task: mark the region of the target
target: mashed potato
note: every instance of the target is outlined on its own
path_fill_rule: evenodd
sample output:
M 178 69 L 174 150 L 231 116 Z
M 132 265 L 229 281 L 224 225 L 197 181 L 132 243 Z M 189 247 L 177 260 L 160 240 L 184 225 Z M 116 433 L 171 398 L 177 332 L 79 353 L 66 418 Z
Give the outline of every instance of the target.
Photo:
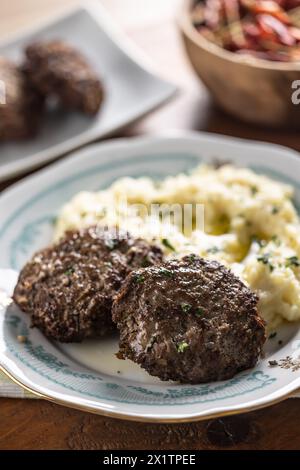
M 160 244 L 168 257 L 179 257 L 185 254 L 194 253 L 207 258 L 214 258 L 225 264 L 230 268 L 260 296 L 260 312 L 267 322 L 269 329 L 275 329 L 283 320 L 294 321 L 300 320 L 300 220 L 292 201 L 293 188 L 264 176 L 258 175 L 248 169 L 242 169 L 227 165 L 217 168 L 211 166 L 201 165 L 188 175 L 182 174 L 157 182 L 147 178 L 123 178 L 117 181 L 108 189 L 96 193 L 81 192 L 62 208 L 56 225 L 55 238 L 60 238 L 66 230 L 98 223 L 109 226 L 118 226 L 136 235 Z M 176 208 L 188 207 L 188 223 L 183 226 L 182 219 L 174 216 L 164 217 L 166 210 L 171 205 Z M 198 208 L 204 206 L 204 226 L 199 226 Z M 153 214 L 153 206 L 160 208 L 161 212 Z

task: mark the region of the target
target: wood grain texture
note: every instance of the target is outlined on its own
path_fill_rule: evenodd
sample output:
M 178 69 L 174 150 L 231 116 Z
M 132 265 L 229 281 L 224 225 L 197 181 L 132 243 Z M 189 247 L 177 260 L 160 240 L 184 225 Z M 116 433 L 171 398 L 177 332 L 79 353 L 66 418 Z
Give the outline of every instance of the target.
M 220 449 L 299 449 L 300 442 L 299 423 L 299 403 L 297 399 L 292 399 L 281 404 L 259 411 L 220 420 L 208 421 L 186 424 L 145 424 L 111 419 L 73 410 L 38 400 L 27 400 L 1 399 L 0 404 L 1 415 L 0 426 L 0 449 L 72 449 L 105 450 L 116 449 L 123 450 L 140 449 L 183 450 Z
M 300 400 L 292 399 L 267 409 L 222 420 L 176 425 L 162 425 L 135 423 L 110 419 L 81 412 L 38 400 L 0 399 L 0 449 L 185 449 L 300 449 Z M 181 90 L 179 96 L 167 105 L 120 134 L 128 136 L 149 133 L 156 133 L 176 128 L 200 130 L 259 140 L 263 140 L 283 144 L 300 151 L 300 141 L 298 133 L 253 127 L 236 121 L 214 107 L 205 88 L 195 76 L 185 55 L 183 45 L 175 21 L 176 8 L 179 0 L 102 0 L 120 25 L 132 39 L 155 63 L 161 75 L 177 83 Z M 12 0 L 1 5 L 0 28 L 1 36 L 44 18 L 51 12 L 76 2 L 72 0 L 42 0 Z M 14 181 L 1 183 L 0 189 L 7 187 Z

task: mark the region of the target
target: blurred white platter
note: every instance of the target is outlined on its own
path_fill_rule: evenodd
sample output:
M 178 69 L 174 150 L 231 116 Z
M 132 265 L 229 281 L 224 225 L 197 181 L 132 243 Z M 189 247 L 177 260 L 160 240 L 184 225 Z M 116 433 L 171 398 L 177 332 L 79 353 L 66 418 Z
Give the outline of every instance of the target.
M 0 143 L 0 181 L 25 172 L 42 165 L 74 149 L 92 141 L 112 134 L 155 109 L 175 94 L 177 88 L 172 84 L 159 78 L 143 55 L 124 35 L 117 30 L 113 21 L 99 3 L 84 2 L 84 4 L 53 19 L 43 25 L 20 34 L 7 42 L 0 44 L 0 55 L 16 60 L 18 64 L 22 60 L 24 47 L 32 41 L 39 40 L 62 39 L 79 49 L 87 58 L 102 79 L 105 90 L 105 98 L 102 108 L 96 117 L 87 117 L 79 113 L 67 112 L 56 109 L 50 112 L 44 117 L 41 130 L 35 138 L 17 143 Z

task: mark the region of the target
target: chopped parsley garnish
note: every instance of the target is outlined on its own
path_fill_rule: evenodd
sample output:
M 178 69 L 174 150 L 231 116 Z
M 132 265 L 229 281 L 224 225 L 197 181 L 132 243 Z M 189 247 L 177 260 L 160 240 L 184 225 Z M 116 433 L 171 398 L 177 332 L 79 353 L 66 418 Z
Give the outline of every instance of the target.
M 67 276 L 69 276 L 75 272 L 75 270 L 72 266 L 71 268 L 68 269 L 63 273 Z
M 272 339 L 276 337 L 277 336 L 277 332 L 273 332 L 269 335 L 269 339 Z
M 272 256 L 268 253 L 266 253 L 262 255 L 257 257 L 257 261 L 262 263 L 267 266 L 268 266 L 271 272 L 274 270 L 274 266 L 270 261 L 270 257 Z
M 195 260 L 197 257 L 197 255 L 192 253 L 193 254 L 188 255 L 188 257 L 191 262 L 195 261 Z
M 166 277 L 173 277 L 174 273 L 170 270 L 165 268 L 160 268 L 159 271 L 160 274 Z
M 277 206 L 273 206 L 271 213 L 274 215 L 278 214 L 280 210 Z
M 190 304 L 186 303 L 182 303 L 181 306 L 182 311 L 186 313 L 190 311 L 192 307 Z
M 288 258 L 287 258 L 286 262 L 286 266 L 289 267 L 300 267 L 300 261 L 298 257 L 296 256 L 292 256 Z
M 187 342 L 183 341 L 181 342 L 177 345 L 177 350 L 179 353 L 183 353 L 189 346 Z
M 253 185 L 253 187 L 252 185 L 250 189 L 251 191 L 252 196 L 253 195 L 257 194 L 258 190 L 257 186 Z
M 167 238 L 163 238 L 165 239 L 162 239 L 162 244 L 167 248 L 172 251 L 176 251 L 174 247 Z
M 214 246 L 212 247 L 208 249 L 207 248 L 207 253 L 214 254 L 219 252 L 221 250 L 216 246 Z
M 202 316 L 204 312 L 202 308 L 201 307 L 197 307 L 196 312 L 195 311 L 196 316 L 200 317 Z
M 145 277 L 143 275 L 139 274 L 135 274 L 134 279 L 137 283 L 143 283 L 145 279 Z

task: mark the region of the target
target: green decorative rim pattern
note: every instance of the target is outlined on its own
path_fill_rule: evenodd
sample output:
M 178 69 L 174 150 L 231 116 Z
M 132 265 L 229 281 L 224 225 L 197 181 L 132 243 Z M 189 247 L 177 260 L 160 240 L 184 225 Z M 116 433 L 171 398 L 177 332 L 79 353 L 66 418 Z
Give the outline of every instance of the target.
M 171 388 L 166 388 L 164 392 L 157 391 L 153 389 L 140 386 L 128 385 L 123 385 L 113 382 L 106 382 L 99 374 L 82 373 L 72 369 L 70 365 L 60 360 L 53 354 L 45 350 L 44 346 L 40 344 L 34 345 L 30 339 L 30 333 L 24 321 L 18 315 L 6 314 L 5 323 L 10 333 L 5 335 L 6 345 L 10 353 L 31 370 L 51 382 L 62 387 L 67 390 L 78 393 L 83 396 L 122 403 L 156 406 L 171 406 L 215 402 L 244 395 L 273 384 L 277 379 L 259 370 L 241 374 L 228 381 L 222 383 L 193 386 L 182 386 Z M 19 335 L 23 335 L 28 338 L 26 342 L 20 344 L 14 339 Z M 96 386 L 100 391 L 87 390 L 88 382 Z M 223 396 L 217 395 L 228 390 L 228 395 Z M 232 387 L 233 391 L 229 392 Z

